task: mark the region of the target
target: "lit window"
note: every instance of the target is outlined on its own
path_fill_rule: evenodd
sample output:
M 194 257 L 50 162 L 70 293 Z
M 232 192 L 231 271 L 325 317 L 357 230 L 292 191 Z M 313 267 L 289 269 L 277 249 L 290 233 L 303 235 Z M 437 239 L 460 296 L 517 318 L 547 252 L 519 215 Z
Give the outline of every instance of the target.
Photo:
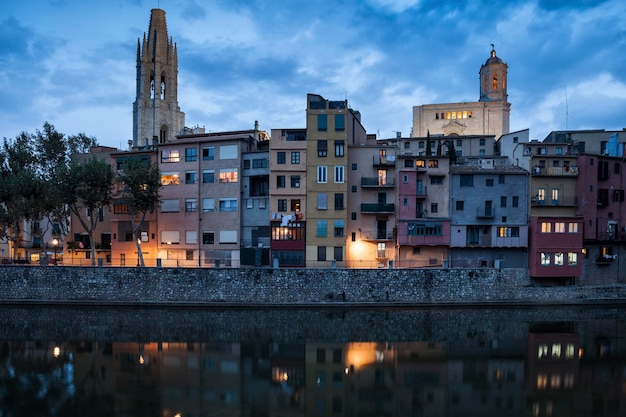
M 546 357 L 548 354 L 548 346 L 546 345 L 539 345 L 538 350 L 538 358 Z
M 428 167 L 431 168 L 437 168 L 438 166 L 438 160 L 428 160 Z
M 572 265 L 577 265 L 577 255 L 579 255 L 575 252 L 569 252 L 568 255 L 568 265 L 574 266 Z
M 551 223 L 549 222 L 542 222 L 541 225 L 541 229 L 542 233 L 551 233 Z
M 548 378 L 547 375 L 543 374 L 539 374 L 537 377 L 537 389 L 546 389 L 547 385 Z
M 565 351 L 565 355 L 566 359 L 573 359 L 575 355 L 575 348 L 574 344 L 570 343 L 566 345 Z
M 550 378 L 550 387 L 554 389 L 556 389 L 560 388 L 561 382 L 561 376 L 558 374 L 552 374 Z
M 220 174 L 219 181 L 221 183 L 234 183 L 238 182 L 238 173 L 236 168 L 226 168 L 224 169 L 220 169 L 220 171 L 219 176 Z
M 425 161 L 423 160 L 416 160 L 415 164 L 416 166 L 416 167 L 420 168 L 424 168 L 425 166 Z
M 554 223 L 554 232 L 557 233 L 564 233 L 565 231 L 565 223 L 561 222 L 558 222 Z
M 172 185 L 176 185 L 180 184 L 180 176 L 179 172 L 162 172 L 161 175 L 161 185 L 163 186 Z
M 578 223 L 569 223 L 568 225 L 568 229 L 569 233 L 578 233 Z
M 556 253 L 555 252 L 554 258 L 555 256 L 555 265 L 560 265 L 560 266 L 564 265 L 564 254 L 560 252 Z
M 545 266 L 549 266 L 551 263 L 551 255 L 548 253 L 541 252 L 541 265 Z
M 164 163 L 172 163 L 179 162 L 180 160 L 179 150 L 163 150 L 161 154 L 161 162 Z

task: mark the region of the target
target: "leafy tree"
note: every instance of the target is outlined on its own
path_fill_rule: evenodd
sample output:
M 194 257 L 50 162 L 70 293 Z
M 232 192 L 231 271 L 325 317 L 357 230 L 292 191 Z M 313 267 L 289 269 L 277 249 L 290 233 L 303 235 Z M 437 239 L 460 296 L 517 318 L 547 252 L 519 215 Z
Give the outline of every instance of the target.
M 32 136 L 23 132 L 12 141 L 5 138 L 0 154 L 0 235 L 8 240 L 12 245 L 12 257 L 17 257 L 17 251 L 22 235 L 21 225 L 23 221 L 40 220 L 45 209 L 45 185 L 41 178 L 37 175 L 38 161 L 34 151 Z
M 148 159 L 141 159 L 137 158 L 126 160 L 123 165 L 123 169 L 118 172 L 117 180 L 121 187 L 119 192 L 116 197 L 116 200 L 127 207 L 128 213 L 130 218 L 132 230 L 136 243 L 140 266 L 145 266 L 140 244 L 140 232 L 148 212 L 154 211 L 158 206 L 160 197 L 159 192 L 161 187 L 160 178 L 161 175 L 158 166 Z
M 62 189 L 66 199 L 65 201 L 70 210 L 77 218 L 89 236 L 92 262 L 92 266 L 95 266 L 95 243 L 93 237 L 94 231 L 99 221 L 99 214 L 111 203 L 113 196 L 112 188 L 113 184 L 113 173 L 110 166 L 107 162 L 93 156 L 80 163 L 72 161 L 68 170 L 63 179 Z

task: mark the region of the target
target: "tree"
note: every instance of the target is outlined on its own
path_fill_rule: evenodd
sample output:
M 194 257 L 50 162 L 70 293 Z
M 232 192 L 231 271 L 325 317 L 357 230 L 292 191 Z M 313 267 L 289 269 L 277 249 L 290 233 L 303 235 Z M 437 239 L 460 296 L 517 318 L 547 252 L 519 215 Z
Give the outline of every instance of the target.
M 160 179 L 161 175 L 158 166 L 148 159 L 142 159 L 136 158 L 126 160 L 123 164 L 122 170 L 118 171 L 117 180 L 120 186 L 120 190 L 116 196 L 116 201 L 122 204 L 127 208 L 131 223 L 132 231 L 136 243 L 139 263 L 141 267 L 145 266 L 140 244 L 141 240 L 140 232 L 148 212 L 154 211 L 158 206 L 160 198 L 159 191 L 161 187 Z
M 113 173 L 109 164 L 93 156 L 80 163 L 72 161 L 63 181 L 62 188 L 66 199 L 65 201 L 70 210 L 77 218 L 89 236 L 92 262 L 92 266 L 95 266 L 95 245 L 93 233 L 99 221 L 100 215 L 111 203 L 113 195 Z
M 24 131 L 12 141 L 5 138 L 0 153 L 0 235 L 8 240 L 12 246 L 12 257 L 17 257 L 17 249 L 22 238 L 21 222 L 41 219 L 45 208 L 45 186 L 43 181 L 37 174 L 38 162 L 33 145 L 33 137 Z

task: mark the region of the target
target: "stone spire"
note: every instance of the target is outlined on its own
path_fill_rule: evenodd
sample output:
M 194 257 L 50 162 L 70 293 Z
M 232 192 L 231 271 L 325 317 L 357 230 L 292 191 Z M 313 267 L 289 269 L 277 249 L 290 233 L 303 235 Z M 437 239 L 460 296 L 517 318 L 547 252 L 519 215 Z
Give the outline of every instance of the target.
M 180 111 L 177 98 L 177 86 L 178 62 L 176 45 L 168 35 L 165 15 L 165 11 L 160 9 L 152 9 L 148 32 L 143 34 L 143 41 L 139 38 L 137 43 L 136 84 L 136 99 L 133 105 L 133 147 L 142 147 L 170 141 L 184 128 L 184 113 Z

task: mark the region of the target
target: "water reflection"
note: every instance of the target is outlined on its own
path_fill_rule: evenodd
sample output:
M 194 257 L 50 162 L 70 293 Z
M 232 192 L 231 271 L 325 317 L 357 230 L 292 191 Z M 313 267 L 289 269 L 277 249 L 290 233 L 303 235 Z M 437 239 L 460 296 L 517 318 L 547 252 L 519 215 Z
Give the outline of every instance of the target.
M 536 311 L 500 311 L 497 320 L 509 317 L 503 325 L 518 331 L 494 332 L 494 310 L 437 312 L 438 318 L 459 319 L 468 315 L 483 316 L 485 328 L 471 327 L 461 333 L 450 321 L 432 325 L 436 328 L 449 327 L 428 340 L 365 340 L 364 334 L 355 334 L 354 340 L 341 340 L 331 337 L 300 341 L 272 340 L 282 329 L 257 332 L 257 339 L 246 337 L 229 341 L 217 334 L 214 341 L 206 340 L 206 335 L 175 333 L 170 340 L 118 340 L 107 330 L 97 338 L 33 340 L 12 338 L 8 334 L 0 344 L 0 416 L 53 415 L 198 417 L 203 416 L 557 416 L 626 416 L 626 361 L 624 341 L 625 324 L 621 310 L 566 310 L 542 312 L 547 317 L 578 316 L 576 321 L 525 321 L 530 317 L 538 317 Z M 373 326 L 391 322 L 389 315 L 406 315 L 424 321 L 424 312 L 390 311 L 369 312 L 342 312 L 343 320 L 362 317 L 363 313 L 379 319 L 368 322 Z M 257 321 L 259 311 L 237 312 L 241 320 Z M 33 320 L 25 333 L 42 331 Z M 315 324 L 301 321 L 305 314 L 293 326 L 304 327 Z M 277 313 L 299 317 L 296 312 Z M 316 312 L 310 312 L 313 321 L 317 318 Z

